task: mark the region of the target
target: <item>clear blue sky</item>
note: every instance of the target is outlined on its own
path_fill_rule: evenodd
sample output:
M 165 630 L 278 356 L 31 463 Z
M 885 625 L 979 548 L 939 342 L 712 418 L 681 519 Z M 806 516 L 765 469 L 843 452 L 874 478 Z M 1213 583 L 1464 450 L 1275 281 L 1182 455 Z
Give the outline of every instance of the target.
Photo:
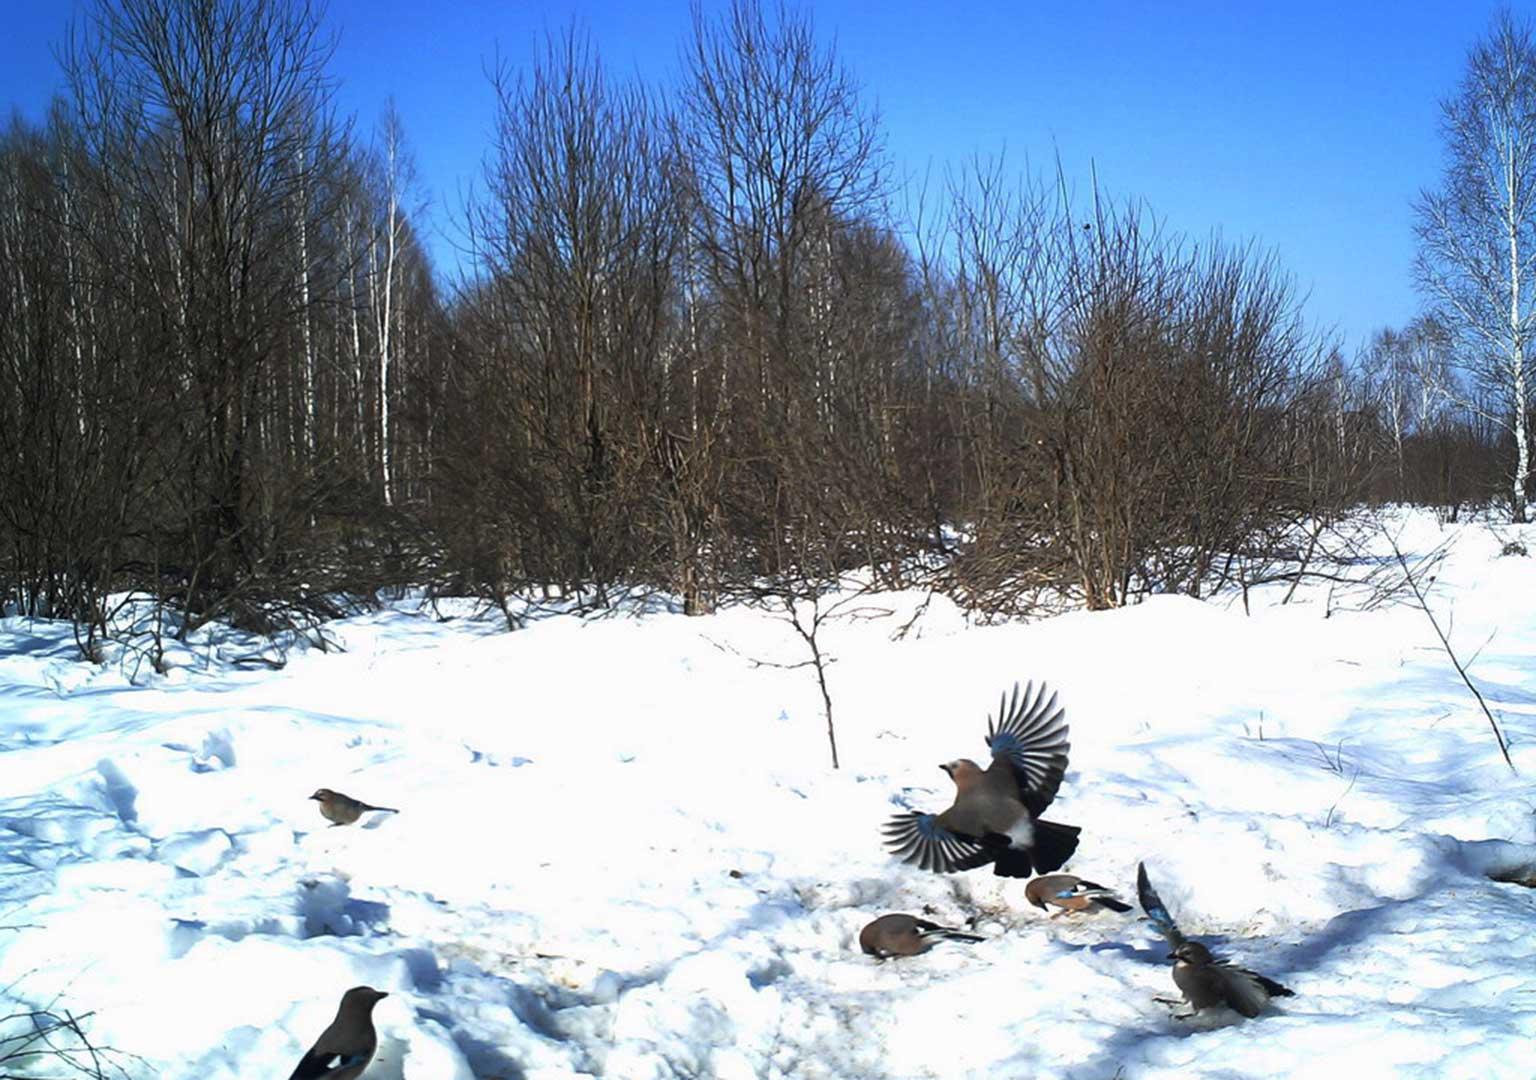
M 1376 326 L 1406 322 L 1418 308 L 1408 273 L 1413 250 L 1410 202 L 1439 173 L 1438 100 L 1453 90 L 1470 44 L 1484 32 L 1497 5 L 1479 0 L 1374 2 L 1218 0 L 1157 3 L 1122 0 L 1030 0 L 952 5 L 923 0 L 822 0 L 809 4 L 822 37 L 832 40 L 879 107 L 896 165 L 910 174 L 1006 146 L 1011 160 L 1048 166 L 1058 152 L 1070 177 L 1083 189 L 1093 163 L 1102 184 L 1116 194 L 1140 196 L 1174 229 L 1204 236 L 1213 230 L 1273 247 L 1306 292 L 1311 318 L 1343 332 L 1349 354 Z M 328 21 L 341 35 L 332 70 L 341 83 L 339 105 L 367 132 L 387 95 L 396 99 L 436 223 L 447 225 L 465 185 L 477 177 L 493 118 L 492 95 L 483 71 L 497 48 L 514 65 L 531 61 L 539 34 L 578 20 L 590 31 L 610 69 L 670 84 L 690 21 L 686 0 L 654 5 L 623 0 L 329 0 Z M 78 0 L 11 0 L 0 37 L 0 100 L 36 117 L 61 83 L 53 51 Z

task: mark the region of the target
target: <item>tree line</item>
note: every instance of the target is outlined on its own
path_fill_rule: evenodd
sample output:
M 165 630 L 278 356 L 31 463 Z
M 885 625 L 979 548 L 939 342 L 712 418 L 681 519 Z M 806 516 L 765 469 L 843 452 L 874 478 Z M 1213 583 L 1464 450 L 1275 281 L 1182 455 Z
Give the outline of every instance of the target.
M 1261 249 L 1169 234 L 1145 207 L 977 156 L 913 192 L 894 182 L 875 110 L 805 12 L 736 0 L 718 17 L 696 11 L 678 83 L 667 92 L 610 74 L 582 33 L 555 34 L 523 69 L 494 72 L 497 124 L 483 179 L 462 220 L 469 274 L 444 285 L 424 247 L 406 134 L 391 108 L 366 138 L 335 115 L 328 29 L 311 0 L 102 0 L 61 50 L 69 90 L 40 125 L 14 120 L 0 139 L 0 588 L 9 610 L 77 619 L 95 641 L 125 596 L 150 597 L 179 613 L 183 632 L 214 619 L 264 631 L 308 625 L 402 584 L 482 598 L 516 619 L 515 598 L 558 596 L 600 606 L 640 589 L 673 595 L 689 614 L 768 593 L 811 594 L 862 566 L 882 585 L 939 587 L 982 615 L 1026 614 L 1047 594 L 1110 607 L 1152 592 L 1201 593 L 1293 559 L 1298 536 L 1365 500 L 1404 499 L 1457 509 L 1507 492 L 1508 409 L 1456 371 L 1457 335 L 1435 318 L 1381 336 L 1354 362 L 1307 322 L 1294 281 Z

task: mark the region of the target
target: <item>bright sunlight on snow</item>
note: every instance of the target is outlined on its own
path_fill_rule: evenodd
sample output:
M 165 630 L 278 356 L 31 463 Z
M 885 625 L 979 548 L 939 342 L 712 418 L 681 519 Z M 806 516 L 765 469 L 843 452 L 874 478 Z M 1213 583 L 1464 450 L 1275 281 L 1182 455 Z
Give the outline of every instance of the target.
M 603 1076 L 637 1080 L 671 1077 L 1529 1077 L 1536 1068 L 1536 792 L 1536 567 L 1482 525 L 1440 528 L 1428 514 L 1410 516 L 1398 541 L 1419 556 L 1449 539 L 1429 600 L 1510 741 L 1514 774 L 1422 612 L 1409 601 L 1357 610 L 1348 592 L 1318 585 L 1282 604 L 1285 588 L 1204 603 L 1177 597 L 1021 625 L 973 626 L 943 598 L 876 592 L 824 632 L 842 769 L 831 770 L 820 696 L 802 644 L 782 619 L 742 608 L 699 619 L 656 608 L 594 619 L 551 614 L 514 633 L 468 606 L 406 602 L 326 628 L 343 651 L 294 650 L 281 670 L 232 663 L 249 645 L 198 637 L 161 677 L 119 655 L 100 667 L 80 663 L 67 625 L 11 618 L 0 625 L 0 984 L 4 1008 L 69 1011 L 122 1074 L 173 1080 L 284 1077 L 334 1014 L 342 991 L 363 983 L 390 992 L 375 1012 L 381 1045 L 365 1080 Z M 1015 680 L 1047 680 L 1068 712 L 1071 763 L 1049 818 L 1083 828 L 1067 870 L 1133 897 L 1142 860 L 1186 934 L 1295 990 L 1249 1022 L 1231 1014 L 1174 1019 L 1167 946 L 1139 911 L 1051 917 L 1024 902 L 1024 883 L 979 870 L 944 877 L 897 862 L 880 845 L 883 821 L 905 808 L 942 809 L 953 792 L 938 763 L 985 754 L 986 717 Z M 881 962 L 859 952 L 860 927 L 888 911 L 907 911 L 987 938 Z M 322 786 L 392 809 L 332 828 L 307 796 Z

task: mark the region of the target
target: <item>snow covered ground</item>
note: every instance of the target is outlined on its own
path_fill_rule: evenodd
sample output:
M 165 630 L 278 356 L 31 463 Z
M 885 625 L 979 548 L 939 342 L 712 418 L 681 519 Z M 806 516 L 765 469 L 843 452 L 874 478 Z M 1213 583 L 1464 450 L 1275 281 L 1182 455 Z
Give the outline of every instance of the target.
M 1165 597 L 1128 609 L 982 629 L 936 598 L 903 638 L 921 595 L 868 596 L 866 617 L 825 628 L 843 769 L 832 771 L 812 672 L 757 664 L 804 658 L 788 625 L 759 612 L 544 618 L 513 634 L 461 607 L 445 622 L 411 603 L 330 626 L 345 652 L 295 652 L 284 670 L 236 670 L 209 644 L 177 655 L 186 666 L 160 677 L 126 663 L 78 664 L 67 627 L 11 618 L 0 629 L 0 1015 L 22 1004 L 91 1013 L 86 1029 L 129 1077 L 282 1079 L 356 983 L 391 991 L 376 1012 L 382 1044 L 366 1080 L 603 1076 L 637 1080 L 668 1077 L 1530 1077 L 1536 1070 L 1536 891 L 1492 878 L 1536 875 L 1536 560 L 1498 556 L 1500 540 L 1482 526 L 1462 526 L 1437 574 L 1432 601 L 1512 742 L 1514 776 L 1419 610 L 1405 604 L 1356 613 L 1320 585 L 1282 607 L 1279 588 L 1241 604 Z M 1135 914 L 1051 919 L 1023 902 L 1023 884 L 977 871 L 945 878 L 896 863 L 880 847 L 881 822 L 904 806 L 942 810 L 952 792 L 938 762 L 985 755 L 986 714 L 1016 678 L 1056 687 L 1071 723 L 1071 769 L 1049 817 L 1084 829 L 1070 870 L 1132 896 L 1141 859 L 1186 932 L 1296 990 L 1257 1021 L 1173 1019 L 1153 997 L 1175 995 L 1162 940 Z M 860 926 L 890 910 L 973 928 L 990 940 L 879 963 L 858 952 Z M 324 785 L 400 811 L 329 829 L 306 796 Z M 1452 534 L 1415 515 L 1400 542 L 1421 553 Z

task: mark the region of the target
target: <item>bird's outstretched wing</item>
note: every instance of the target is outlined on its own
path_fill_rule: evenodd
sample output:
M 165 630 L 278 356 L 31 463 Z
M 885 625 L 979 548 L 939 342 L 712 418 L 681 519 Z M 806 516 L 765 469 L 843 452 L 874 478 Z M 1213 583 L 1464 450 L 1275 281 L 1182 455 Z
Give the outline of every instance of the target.
M 1173 948 L 1177 948 L 1185 939 L 1158 895 L 1150 883 L 1144 864 L 1138 864 L 1138 897 L 1144 911 L 1157 929 L 1169 942 Z
M 1054 799 L 1066 770 L 1070 746 L 1064 710 L 1057 705 L 1057 696 L 1042 683 L 1037 692 L 1030 681 L 1023 689 L 1015 682 L 1011 699 L 1005 691 L 1001 699 L 997 719 L 989 718 L 987 744 L 995 758 L 1005 757 L 1014 770 L 1021 800 L 1034 816 L 1039 816 Z
M 996 856 L 995 850 L 978 840 L 954 833 L 937 824 L 937 815 L 919 812 L 908 812 L 893 816 L 883 828 L 886 845 L 902 860 L 926 870 L 946 873 L 973 869 L 993 861 Z

